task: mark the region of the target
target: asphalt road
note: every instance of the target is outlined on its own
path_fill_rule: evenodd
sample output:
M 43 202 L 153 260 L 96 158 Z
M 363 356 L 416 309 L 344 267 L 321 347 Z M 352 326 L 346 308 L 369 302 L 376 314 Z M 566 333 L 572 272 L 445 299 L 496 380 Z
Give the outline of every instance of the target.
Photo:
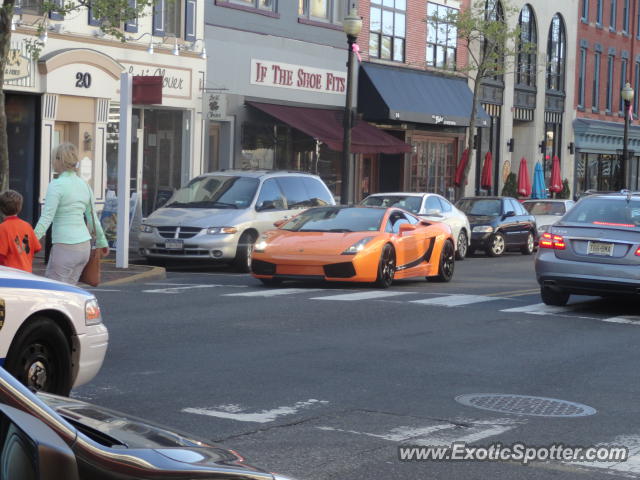
M 164 282 L 95 290 L 112 337 L 102 372 L 88 385 L 73 391 L 73 396 L 135 415 L 215 441 L 243 453 L 253 464 L 300 479 L 561 479 L 640 478 L 640 387 L 637 370 L 640 363 L 640 319 L 636 302 L 573 297 L 568 307 L 542 308 L 533 272 L 533 258 L 517 253 L 494 259 L 478 256 L 457 263 L 454 279 L 449 285 L 422 281 L 398 281 L 387 291 L 360 285 L 286 284 L 281 288 L 266 288 L 250 276 L 221 271 L 191 270 L 171 271 Z M 523 442 L 530 446 L 611 444 L 628 446 L 632 455 L 627 462 L 537 462 L 526 467 L 516 462 L 399 462 L 399 445 L 446 445 L 463 440 L 477 446 Z M 474 408 L 455 401 L 461 395 L 490 393 L 546 397 L 584 404 L 596 412 L 549 403 L 539 414 L 594 413 L 578 417 L 519 415 Z

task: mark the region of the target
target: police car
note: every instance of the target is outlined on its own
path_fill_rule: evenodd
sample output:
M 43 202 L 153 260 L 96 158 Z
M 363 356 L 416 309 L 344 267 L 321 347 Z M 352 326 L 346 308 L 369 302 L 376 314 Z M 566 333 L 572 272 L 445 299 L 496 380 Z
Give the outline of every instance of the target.
M 72 387 L 78 386 L 91 380 L 102 366 L 108 343 L 108 332 L 102 321 L 99 305 L 95 297 L 83 289 L 11 268 L 0 267 L 0 364 L 15 377 L 32 390 L 68 395 Z

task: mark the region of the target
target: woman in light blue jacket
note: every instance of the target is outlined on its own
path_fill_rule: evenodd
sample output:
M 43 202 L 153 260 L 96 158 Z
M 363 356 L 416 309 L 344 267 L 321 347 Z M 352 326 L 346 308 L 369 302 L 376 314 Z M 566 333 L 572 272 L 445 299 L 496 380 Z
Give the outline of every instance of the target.
M 50 225 L 52 225 L 52 238 L 53 246 L 45 274 L 48 278 L 72 284 L 76 284 L 91 254 L 91 233 L 95 227 L 96 248 L 101 249 L 102 255 L 108 255 L 109 249 L 103 230 L 95 212 L 93 192 L 88 184 L 77 175 L 79 161 L 76 147 L 70 143 L 62 143 L 52 152 L 52 166 L 58 177 L 50 182 L 46 194 L 44 207 L 40 218 L 35 228 L 35 233 L 38 238 L 42 238 Z

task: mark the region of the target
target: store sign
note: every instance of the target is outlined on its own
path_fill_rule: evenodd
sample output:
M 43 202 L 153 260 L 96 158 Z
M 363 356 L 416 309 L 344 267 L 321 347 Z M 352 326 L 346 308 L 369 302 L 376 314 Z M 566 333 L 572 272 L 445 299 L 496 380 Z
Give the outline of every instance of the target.
M 346 93 L 346 72 L 333 71 L 304 66 L 255 59 L 251 59 L 251 84 L 285 88 L 342 95 Z
M 447 120 L 444 116 L 438 115 L 432 115 L 431 117 L 436 125 L 443 125 L 456 126 L 457 122 L 451 120 Z
M 210 93 L 204 97 L 206 103 L 205 107 L 206 115 L 209 120 L 220 120 L 226 117 L 226 95 L 218 93 Z
M 163 97 L 168 97 L 191 98 L 191 70 L 186 69 L 170 68 L 171 67 L 143 64 L 136 64 L 124 62 L 120 62 L 125 68 L 127 72 L 133 76 L 159 76 L 163 77 L 162 90 Z
M 29 58 L 23 55 L 19 49 L 11 49 L 8 54 L 5 67 L 4 74 L 5 81 L 10 81 L 17 80 L 29 77 L 30 73 L 30 66 L 31 62 Z

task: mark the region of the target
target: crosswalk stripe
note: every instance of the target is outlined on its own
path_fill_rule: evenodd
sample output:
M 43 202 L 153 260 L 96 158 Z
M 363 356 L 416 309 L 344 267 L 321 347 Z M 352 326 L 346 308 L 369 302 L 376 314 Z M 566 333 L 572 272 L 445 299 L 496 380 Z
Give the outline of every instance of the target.
M 395 296 L 408 294 L 413 292 L 382 291 L 381 291 L 362 291 L 364 292 L 359 292 L 347 294 L 342 294 L 327 296 L 310 298 L 313 300 L 326 300 L 347 301 L 351 301 L 375 299 L 385 298 Z
M 614 323 L 629 324 L 633 324 L 640 325 L 640 316 L 616 316 L 618 317 L 613 317 L 602 319 L 602 321 L 607 322 Z
M 553 306 L 547 305 L 543 303 L 534 304 L 525 306 L 506 309 L 500 310 L 501 312 L 512 313 L 524 313 L 536 315 L 541 315 L 554 314 L 568 312 L 572 311 L 574 309 L 570 306 Z
M 499 297 L 490 297 L 478 295 L 473 295 L 462 294 L 458 295 L 450 295 L 439 297 L 417 300 L 413 300 L 408 303 L 452 307 L 461 306 L 484 302 L 499 300 Z
M 258 290 L 247 292 L 225 294 L 222 296 L 226 296 L 255 297 L 269 297 L 286 295 L 299 293 L 306 292 L 315 292 L 321 289 L 297 288 L 283 288 L 281 289 L 268 289 Z

